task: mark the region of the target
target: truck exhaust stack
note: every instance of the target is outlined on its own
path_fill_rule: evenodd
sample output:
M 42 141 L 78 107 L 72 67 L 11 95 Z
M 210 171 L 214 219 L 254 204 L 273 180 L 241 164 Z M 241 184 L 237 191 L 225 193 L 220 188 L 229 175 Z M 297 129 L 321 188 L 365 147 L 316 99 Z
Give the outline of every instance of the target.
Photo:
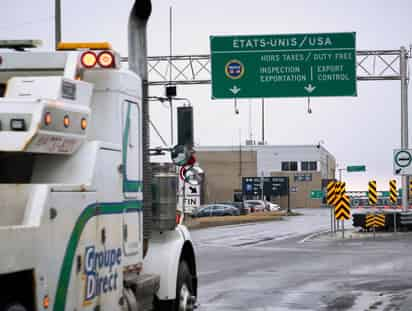
M 129 18 L 128 30 L 129 42 L 129 51 L 128 60 L 130 70 L 134 72 L 140 76 L 142 80 L 142 143 L 143 165 L 143 195 L 144 209 L 143 213 L 144 217 L 144 229 L 145 249 L 144 254 L 147 250 L 147 241 L 150 237 L 152 225 L 152 196 L 151 192 L 152 176 L 149 154 L 150 143 L 149 118 L 148 91 L 147 47 L 147 23 L 152 10 L 151 0 L 136 0 L 131 11 Z

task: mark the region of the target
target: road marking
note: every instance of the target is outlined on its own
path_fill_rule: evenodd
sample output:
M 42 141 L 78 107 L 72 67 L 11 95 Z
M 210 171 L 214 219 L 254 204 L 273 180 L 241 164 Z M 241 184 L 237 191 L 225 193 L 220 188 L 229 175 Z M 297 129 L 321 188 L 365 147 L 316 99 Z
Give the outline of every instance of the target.
M 324 231 L 319 231 L 311 234 L 307 236 L 303 239 L 298 242 L 298 244 L 302 244 L 309 240 L 310 240 L 325 233 L 329 233 L 331 231 L 327 230 L 322 230 Z

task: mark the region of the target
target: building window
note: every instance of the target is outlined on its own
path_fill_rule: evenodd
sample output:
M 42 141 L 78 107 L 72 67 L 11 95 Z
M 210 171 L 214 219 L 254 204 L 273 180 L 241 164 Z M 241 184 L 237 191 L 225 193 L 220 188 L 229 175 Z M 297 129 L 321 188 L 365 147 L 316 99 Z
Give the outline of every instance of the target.
M 312 180 L 312 174 L 310 173 L 306 173 L 304 174 L 296 174 L 294 177 L 294 181 L 297 182 L 311 182 Z
M 315 161 L 302 161 L 301 164 L 301 170 L 304 171 L 317 171 L 317 162 Z
M 297 167 L 298 166 L 296 161 L 286 161 L 281 163 L 282 171 L 296 171 L 298 170 Z

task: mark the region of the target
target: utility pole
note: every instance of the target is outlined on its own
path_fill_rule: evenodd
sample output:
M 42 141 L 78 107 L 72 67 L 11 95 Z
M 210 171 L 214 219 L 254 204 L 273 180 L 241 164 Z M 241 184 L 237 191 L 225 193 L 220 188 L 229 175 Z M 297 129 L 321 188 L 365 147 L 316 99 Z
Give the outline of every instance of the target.
M 400 52 L 400 66 L 401 88 L 401 149 L 408 149 L 408 94 L 407 63 L 408 53 L 405 47 L 401 47 Z M 403 211 L 407 211 L 409 203 L 408 202 L 408 195 L 409 189 L 408 180 L 408 176 L 402 176 L 402 190 L 403 188 L 402 197 L 402 207 Z
M 61 43 L 61 0 L 55 0 L 55 48 L 56 50 L 60 41 Z

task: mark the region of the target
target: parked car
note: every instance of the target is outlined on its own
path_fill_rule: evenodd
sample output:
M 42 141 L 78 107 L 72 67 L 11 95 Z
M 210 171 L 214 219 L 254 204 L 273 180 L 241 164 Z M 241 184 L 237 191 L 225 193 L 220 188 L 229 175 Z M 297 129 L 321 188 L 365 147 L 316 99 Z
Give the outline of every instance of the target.
M 266 210 L 271 211 L 278 211 L 280 210 L 280 206 L 278 204 L 270 202 L 266 202 Z
M 242 202 L 218 202 L 220 203 L 215 203 L 218 204 L 229 205 L 234 207 L 238 209 L 240 213 L 240 215 L 246 215 L 250 213 L 251 211 L 250 207 L 244 206 L 246 205 Z
M 219 204 L 211 204 L 207 205 L 202 206 L 193 213 L 193 217 L 200 217 L 219 216 L 236 216 L 240 215 L 240 213 L 238 209 L 234 207 L 229 205 Z
M 260 200 L 245 200 L 244 202 L 245 206 L 250 208 L 251 210 L 251 212 L 261 212 L 265 211 L 266 207 L 266 205 L 264 201 Z

